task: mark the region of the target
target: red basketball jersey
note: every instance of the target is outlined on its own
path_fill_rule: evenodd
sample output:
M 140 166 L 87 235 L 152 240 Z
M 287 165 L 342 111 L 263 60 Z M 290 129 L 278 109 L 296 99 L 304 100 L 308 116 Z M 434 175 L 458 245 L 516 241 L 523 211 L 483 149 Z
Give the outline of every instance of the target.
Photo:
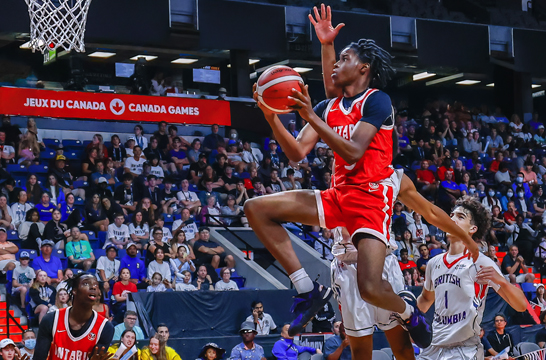
M 53 341 L 48 356 L 48 360 L 87 360 L 89 355 L 97 344 L 100 338 L 103 329 L 108 320 L 94 311 L 94 318 L 88 330 L 78 338 L 74 338 L 70 332 L 68 316 L 70 307 L 55 311 L 55 317 L 53 327 Z
M 394 171 L 392 167 L 393 153 L 393 141 L 392 136 L 394 125 L 394 117 L 390 125 L 382 125 L 378 132 L 377 132 L 360 160 L 353 164 L 349 164 L 342 159 L 337 153 L 334 153 L 334 173 L 332 179 L 333 186 L 346 185 L 361 185 L 367 183 L 374 183 L 389 177 Z M 348 140 L 351 138 L 355 127 L 364 115 L 363 112 L 364 106 L 370 95 L 379 90 L 375 89 L 368 89 L 363 95 L 353 101 L 352 105 L 349 109 L 345 109 L 342 103 L 342 97 L 330 100 L 326 109 L 323 117 L 327 124 L 342 137 Z

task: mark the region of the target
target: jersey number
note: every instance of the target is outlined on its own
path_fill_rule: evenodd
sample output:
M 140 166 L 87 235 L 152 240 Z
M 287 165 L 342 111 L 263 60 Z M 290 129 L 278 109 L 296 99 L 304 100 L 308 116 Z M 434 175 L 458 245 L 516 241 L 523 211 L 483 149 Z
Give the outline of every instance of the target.
M 445 291 L 445 307 L 447 310 L 448 306 L 448 291 Z

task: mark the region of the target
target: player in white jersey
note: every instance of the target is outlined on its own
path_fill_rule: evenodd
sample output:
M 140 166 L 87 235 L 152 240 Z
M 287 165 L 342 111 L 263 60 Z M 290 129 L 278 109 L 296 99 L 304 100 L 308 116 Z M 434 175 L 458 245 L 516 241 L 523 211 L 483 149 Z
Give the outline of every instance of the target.
M 426 312 L 434 302 L 435 308 L 433 324 L 433 337 L 431 345 L 421 353 L 419 360 L 479 360 L 484 358 L 483 349 L 479 337 L 486 295 L 490 285 L 515 310 L 521 312 L 525 311 L 527 302 L 523 292 L 509 283 L 503 276 L 491 259 L 480 253 L 476 262 L 469 258 L 463 243 L 455 234 L 447 234 L 450 241 L 450 247 L 448 253 L 436 256 L 428 262 L 425 273 L 425 283 L 422 293 L 418 298 L 417 305 L 421 311 Z M 491 216 L 481 203 L 469 197 L 465 197 L 458 200 L 450 218 L 461 228 L 476 240 L 480 239 L 487 233 L 491 220 Z
M 331 264 L 332 276 L 331 283 L 341 308 L 345 329 L 349 339 L 353 359 L 372 359 L 373 341 L 372 335 L 375 326 L 384 331 L 394 354 L 397 360 L 415 359 L 414 352 L 409 335 L 400 325 L 399 320 L 393 317 L 391 312 L 369 304 L 363 300 L 356 285 L 356 272 L 357 250 L 350 240 L 348 232 L 338 228 L 334 232 L 336 242 L 332 249 L 332 253 L 335 257 Z M 453 222 L 447 214 L 435 205 L 429 202 L 418 193 L 413 183 L 400 169 L 396 173 L 400 185 L 393 187 L 400 192 L 392 194 L 409 207 L 418 210 L 428 222 L 447 232 L 471 239 L 471 236 Z M 404 289 L 403 277 L 396 257 L 390 253 L 397 248 L 393 240 L 386 255 L 382 276 L 384 280 L 389 282 L 394 292 L 402 294 L 412 302 L 416 303 L 415 297 Z

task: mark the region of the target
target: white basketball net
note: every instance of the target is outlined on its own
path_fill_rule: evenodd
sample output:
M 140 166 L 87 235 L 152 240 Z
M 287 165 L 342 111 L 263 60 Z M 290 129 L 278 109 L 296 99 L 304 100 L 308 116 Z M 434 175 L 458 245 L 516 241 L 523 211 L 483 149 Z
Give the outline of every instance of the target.
M 38 50 L 44 53 L 51 50 L 62 48 L 67 51 L 74 50 L 77 52 L 85 52 L 84 37 L 87 15 L 91 0 L 25 0 L 28 6 L 30 18 L 30 48 L 34 51 Z

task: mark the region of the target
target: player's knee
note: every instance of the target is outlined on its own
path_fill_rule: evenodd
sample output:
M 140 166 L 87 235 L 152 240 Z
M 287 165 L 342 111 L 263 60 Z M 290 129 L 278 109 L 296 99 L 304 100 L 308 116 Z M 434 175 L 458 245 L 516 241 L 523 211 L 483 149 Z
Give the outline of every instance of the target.
M 260 207 L 260 203 L 262 203 L 261 199 L 259 198 L 248 199 L 244 204 L 244 213 L 250 218 L 255 217 L 258 212 Z
M 367 282 L 359 282 L 358 287 L 359 285 L 359 289 L 360 295 L 364 301 L 365 301 L 372 304 L 372 305 L 377 303 L 381 299 L 378 299 L 378 290 L 377 292 L 378 287 L 371 282 L 369 281 L 365 281 Z

